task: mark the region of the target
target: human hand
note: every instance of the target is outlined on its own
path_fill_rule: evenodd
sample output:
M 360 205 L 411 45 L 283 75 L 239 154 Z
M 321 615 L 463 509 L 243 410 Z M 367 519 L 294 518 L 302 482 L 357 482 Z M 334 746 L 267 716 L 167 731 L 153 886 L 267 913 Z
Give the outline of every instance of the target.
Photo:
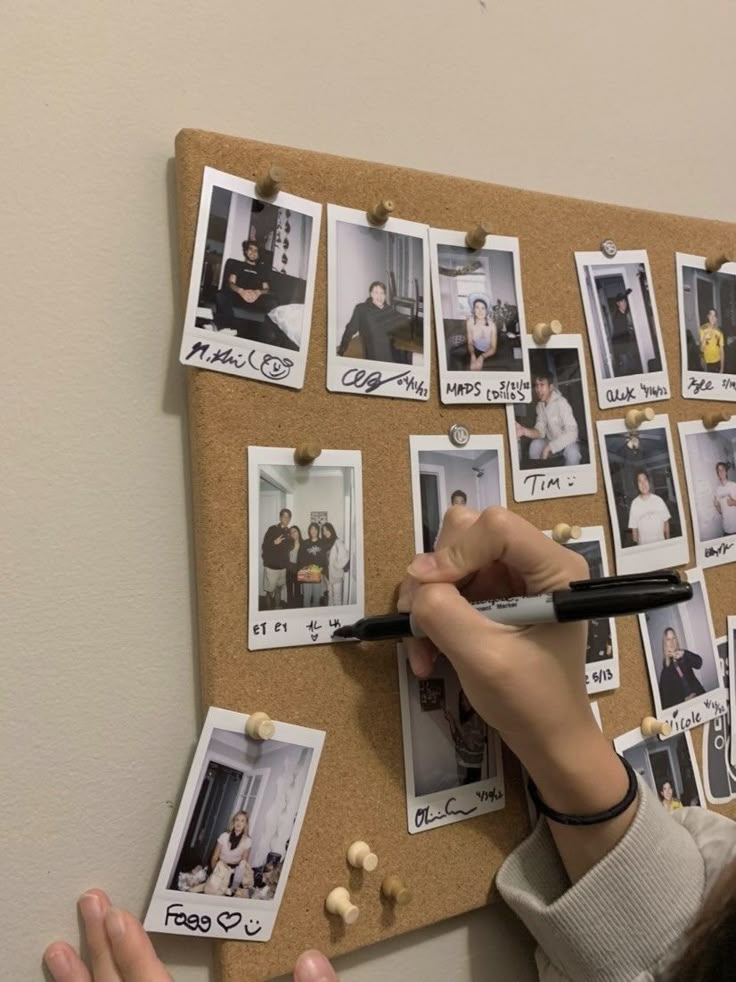
M 398 602 L 399 610 L 410 611 L 429 639 L 408 639 L 407 646 L 410 663 L 416 675 L 423 678 L 430 673 L 438 650 L 444 653 L 452 663 L 471 704 L 521 758 L 549 745 L 573 747 L 576 739 L 585 738 L 594 724 L 585 689 L 585 646 L 587 627 L 585 622 L 518 627 L 501 625 L 485 619 L 467 601 L 539 594 L 567 588 L 570 582 L 589 576 L 586 560 L 552 541 L 522 518 L 502 508 L 490 508 L 481 513 L 467 507 L 455 506 L 447 510 L 434 553 L 416 556 L 408 568 L 409 576 L 402 582 Z
M 543 449 L 541 455 L 541 459 L 546 460 L 551 456 L 551 450 L 549 444 L 546 444 Z
M 284 541 L 285 537 L 282 533 L 274 541 L 275 544 L 280 544 Z
M 259 293 L 258 291 L 250 289 L 246 289 L 241 292 L 241 296 L 244 301 L 248 303 L 252 303 L 258 299 Z
M 172 977 L 158 958 L 148 936 L 139 921 L 129 912 L 112 908 L 108 896 L 101 889 L 93 889 L 80 896 L 79 904 L 89 956 L 89 969 L 71 946 L 65 942 L 54 942 L 47 947 L 43 956 L 45 964 L 54 982 L 172 982 Z M 293 973 L 294 982 L 337 982 L 337 976 L 327 958 L 320 952 L 312 949 L 302 953 L 297 960 Z
M 526 432 L 526 428 L 516 420 L 515 424 L 516 430 L 516 434 L 517 438 L 523 437 Z

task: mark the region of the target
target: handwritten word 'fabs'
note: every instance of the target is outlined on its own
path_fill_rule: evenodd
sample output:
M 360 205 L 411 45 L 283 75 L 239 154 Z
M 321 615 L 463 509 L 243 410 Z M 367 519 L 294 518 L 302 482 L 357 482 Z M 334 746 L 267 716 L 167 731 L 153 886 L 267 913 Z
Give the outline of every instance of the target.
M 448 817 L 460 815 L 467 816 L 473 814 L 477 809 L 477 805 L 467 810 L 452 807 L 456 801 L 456 797 L 449 797 L 443 806 L 439 806 L 435 812 L 431 811 L 431 806 L 428 805 L 418 809 L 415 814 L 414 820 L 416 828 L 427 826 L 444 819 Z

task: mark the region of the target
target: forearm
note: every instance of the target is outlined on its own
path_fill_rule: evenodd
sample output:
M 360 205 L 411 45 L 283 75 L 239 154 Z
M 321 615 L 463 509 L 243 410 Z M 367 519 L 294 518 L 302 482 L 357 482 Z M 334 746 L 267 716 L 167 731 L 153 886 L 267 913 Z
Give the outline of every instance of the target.
M 590 714 L 590 719 L 570 728 L 566 734 L 556 734 L 548 739 L 514 749 L 535 783 L 544 802 L 551 808 L 564 814 L 591 815 L 608 810 L 624 798 L 629 784 L 628 774 L 612 746 L 605 738 Z M 636 800 L 625 812 L 613 820 L 595 825 L 578 827 L 549 822 L 549 827 L 559 854 L 570 880 L 574 883 L 611 851 L 624 835 L 634 818 L 637 808 Z

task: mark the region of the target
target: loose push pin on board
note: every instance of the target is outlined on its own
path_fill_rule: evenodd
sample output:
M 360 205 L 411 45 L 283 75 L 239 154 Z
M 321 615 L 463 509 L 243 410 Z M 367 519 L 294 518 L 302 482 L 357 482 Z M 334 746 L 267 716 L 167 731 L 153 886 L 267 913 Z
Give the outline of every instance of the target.
M 326 899 L 325 906 L 328 912 L 332 914 L 340 917 L 345 924 L 350 925 L 356 921 L 359 915 L 359 908 L 353 904 L 348 890 L 344 887 L 336 887 L 330 893 Z
M 406 886 L 401 878 L 393 874 L 385 877 L 382 883 L 381 890 L 382 894 L 388 899 L 392 901 L 398 906 L 403 906 L 409 903 L 412 898 L 411 892 Z
M 487 222 L 483 221 L 467 232 L 465 238 L 465 243 L 467 248 L 476 251 L 482 249 L 485 245 L 487 236 L 491 233 L 491 225 Z
M 562 333 L 562 323 L 558 320 L 553 320 L 549 323 L 539 323 L 533 328 L 532 333 L 533 339 L 537 345 L 543 345 L 547 343 L 552 336 L 556 336 Z
M 266 713 L 260 711 L 250 715 L 245 725 L 246 734 L 253 739 L 262 740 L 267 740 L 273 737 L 275 730 L 275 725 Z
M 321 449 L 316 443 L 304 443 L 295 448 L 294 455 L 295 463 L 300 466 L 307 466 L 311 464 L 318 458 L 321 453 Z
M 723 265 L 732 261 L 724 252 L 716 256 L 710 257 L 705 260 L 705 268 L 707 272 L 714 273 L 720 270 Z
M 645 737 L 659 736 L 666 738 L 670 736 L 671 732 L 671 726 L 668 722 L 659 720 L 651 716 L 643 718 L 640 726 L 641 732 Z
M 582 532 L 580 526 L 563 523 L 558 523 L 552 531 L 552 538 L 557 542 L 564 545 L 571 539 L 578 540 L 581 536 Z
M 713 429 L 718 426 L 721 422 L 727 422 L 731 419 L 731 415 L 724 412 L 715 411 L 705 412 L 702 419 L 705 429 Z
M 361 840 L 357 840 L 349 846 L 347 853 L 347 861 L 353 868 L 362 869 L 367 872 L 374 872 L 378 865 L 378 858 L 367 843 Z
M 263 198 L 273 198 L 278 194 L 285 179 L 285 172 L 281 167 L 271 166 L 265 174 L 260 177 L 256 184 L 256 193 Z
M 370 209 L 366 213 L 367 220 L 374 225 L 384 225 L 394 210 L 394 202 L 389 199 L 385 199 L 378 202 Z

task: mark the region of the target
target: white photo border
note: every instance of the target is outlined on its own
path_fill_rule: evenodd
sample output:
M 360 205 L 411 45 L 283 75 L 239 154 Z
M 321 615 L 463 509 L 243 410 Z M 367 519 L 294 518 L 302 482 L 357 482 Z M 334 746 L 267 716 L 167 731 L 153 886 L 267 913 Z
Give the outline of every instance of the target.
M 637 615 L 656 718 L 671 724 L 673 734 L 695 727 L 724 714 L 727 710 L 728 693 L 724 687 L 721 673 L 720 660 L 718 656 L 707 588 L 703 572 L 696 567 L 686 571 L 687 581 L 691 584 L 699 583 L 701 587 L 709 634 L 719 685 L 717 689 L 711 690 L 684 703 L 680 703 L 667 709 L 663 709 L 646 620 L 646 616 L 643 612 Z
M 533 470 L 523 471 L 520 466 L 518 439 L 515 430 L 516 419 L 513 405 L 507 405 L 506 410 L 514 498 L 515 502 L 524 502 L 597 493 L 597 480 L 594 435 L 587 382 L 582 335 L 563 335 L 549 338 L 547 345 L 537 345 L 530 337 L 528 350 L 577 350 L 578 356 L 585 414 L 585 424 L 590 458 L 589 463 L 572 466 L 559 466 L 550 470 L 540 466 L 539 473 Z
M 214 729 L 220 729 L 244 735 L 248 715 L 214 707 L 210 707 L 202 728 L 166 850 L 144 922 L 145 930 L 199 937 L 265 942 L 270 939 L 291 870 L 325 738 L 324 731 L 275 721 L 274 741 L 310 748 L 313 752 L 292 832 L 274 897 L 269 900 L 238 898 L 172 890 L 167 887 L 189 816 L 189 807 L 198 789 L 197 785 Z
M 585 665 L 586 689 L 588 696 L 620 688 L 620 669 L 619 652 L 616 621 L 614 617 L 610 617 L 612 658 L 593 663 Z M 602 576 L 607 577 L 609 573 L 608 559 L 605 538 L 605 531 L 602 525 L 582 527 L 580 537 L 568 543 L 566 547 L 592 542 L 599 544 L 601 556 Z M 552 539 L 552 530 L 546 530 L 544 534 Z M 600 726 L 600 715 L 598 721 Z
M 429 227 L 429 248 L 440 392 L 440 399 L 443 404 L 482 404 L 531 403 L 531 386 L 529 375 L 528 341 L 522 285 L 519 238 L 510 236 L 487 235 L 482 251 L 498 251 L 511 253 L 514 261 L 514 279 L 519 317 L 520 344 L 522 355 L 522 370 L 517 372 L 479 372 L 479 378 L 473 379 L 468 372 L 448 371 L 447 364 L 438 257 L 438 246 L 445 245 L 467 248 L 464 232 L 439 229 Z M 469 258 L 475 254 L 472 250 L 468 250 Z
M 655 543 L 645 544 L 624 548 L 620 545 L 621 537 L 605 440 L 605 436 L 613 434 L 624 434 L 628 432 L 623 419 L 601 420 L 596 421 L 601 462 L 607 499 L 617 575 L 622 575 L 684 565 L 689 562 L 689 551 L 684 504 L 677 470 L 669 419 L 665 413 L 656 415 L 652 421 L 642 423 L 639 429 L 643 431 L 650 429 L 665 429 L 668 453 L 680 516 L 681 532 L 680 536 Z
M 730 752 L 732 736 L 730 707 L 729 703 L 729 711 L 725 716 L 706 722 L 703 729 L 702 744 L 702 769 L 706 798 L 712 804 L 725 804 L 736 798 L 736 781 L 731 780 L 731 772 L 733 768 L 730 759 Z M 713 749 L 723 762 L 726 769 L 726 779 L 732 792 L 725 797 L 719 797 L 713 792 L 710 779 L 710 761 L 711 729 L 714 733 L 713 741 L 714 745 Z M 729 659 L 728 642 L 728 636 L 723 636 L 715 640 L 719 654 L 719 661 L 721 661 L 720 649 L 724 648 L 726 652 L 726 659 Z M 727 748 L 725 738 L 719 734 L 727 725 L 729 729 L 729 742 Z M 723 748 L 718 748 L 715 744 L 718 739 L 723 739 Z M 731 664 L 729 668 L 729 677 L 733 669 Z
M 736 561 L 736 535 L 725 535 L 711 540 L 701 541 L 694 489 L 695 485 L 693 470 L 690 465 L 687 436 L 710 433 L 701 420 L 678 422 L 679 436 L 687 486 L 696 563 L 699 566 L 706 568 Z M 736 430 L 736 421 L 731 427 L 724 423 L 724 429 L 730 428 Z
M 494 777 L 465 786 L 460 786 L 420 796 L 416 795 L 415 790 L 408 680 L 409 663 L 405 647 L 399 642 L 397 646 L 397 664 L 399 680 L 403 750 L 405 774 L 408 833 L 413 834 L 429 831 L 505 808 L 506 802 L 501 738 L 492 727 L 486 726 L 495 754 L 496 773 Z
M 281 191 L 274 200 L 264 199 L 256 193 L 255 182 L 204 166 L 199 208 L 179 361 L 185 366 L 206 369 L 296 389 L 303 388 L 309 345 L 318 257 L 322 205 Z M 195 326 L 198 309 L 200 273 L 204 257 L 212 194 L 215 186 L 278 207 L 288 208 L 312 219 L 301 341 L 298 351 L 210 331 Z
M 682 399 L 716 400 L 736 402 L 736 375 L 724 373 L 713 374 L 702 371 L 691 371 L 688 366 L 687 335 L 687 328 L 684 305 L 684 282 L 683 271 L 686 266 L 708 274 L 706 268 L 706 257 L 697 256 L 676 252 L 675 257 L 682 375 L 681 373 Z M 723 265 L 719 271 L 736 277 L 736 262 L 728 262 Z
M 354 507 L 356 519 L 356 539 L 350 562 L 355 562 L 357 602 L 353 604 L 300 608 L 283 608 L 276 610 L 258 610 L 260 576 L 260 543 L 257 535 L 252 534 L 253 527 L 257 529 L 260 505 L 259 482 L 261 467 L 271 465 L 296 467 L 293 448 L 250 446 L 248 450 L 248 527 L 249 531 L 247 600 L 248 606 L 248 647 L 250 651 L 317 644 L 338 643 L 341 639 L 333 639 L 332 634 L 338 627 L 355 622 L 364 616 L 364 526 L 362 472 L 362 453 L 355 450 L 322 450 L 318 459 L 304 470 L 313 475 L 323 468 L 352 468 L 354 475 Z
M 419 457 L 419 453 L 428 451 L 447 452 L 496 450 L 498 458 L 500 502 L 501 507 L 507 507 L 506 484 L 506 472 L 503 436 L 493 434 L 491 435 L 471 435 L 467 443 L 461 447 L 455 446 L 447 435 L 410 435 L 409 443 L 415 551 L 419 553 L 423 552 L 422 523 Z
M 431 321 L 428 301 L 429 275 L 427 225 L 391 217 L 381 227 L 370 224 L 364 211 L 331 204 L 327 204 L 327 279 L 328 295 L 327 318 L 327 389 L 332 392 L 371 396 L 379 396 L 424 401 L 429 399 L 431 371 Z M 338 277 L 337 260 L 337 222 L 413 237 L 421 240 L 424 294 L 422 334 L 423 340 L 423 365 L 403 365 L 395 363 L 343 357 L 336 353 L 339 341 L 336 317 Z
M 671 396 L 666 357 L 648 255 L 646 249 L 618 251 L 614 257 L 608 258 L 601 252 L 574 252 L 575 260 L 586 325 L 593 362 L 599 409 L 610 409 L 644 401 L 648 402 L 668 400 Z M 643 264 L 648 278 L 652 311 L 662 367 L 659 372 L 637 374 L 607 379 L 603 378 L 601 356 L 592 326 L 594 318 L 585 284 L 585 271 L 588 266 L 606 266 L 615 267 L 630 264 Z

